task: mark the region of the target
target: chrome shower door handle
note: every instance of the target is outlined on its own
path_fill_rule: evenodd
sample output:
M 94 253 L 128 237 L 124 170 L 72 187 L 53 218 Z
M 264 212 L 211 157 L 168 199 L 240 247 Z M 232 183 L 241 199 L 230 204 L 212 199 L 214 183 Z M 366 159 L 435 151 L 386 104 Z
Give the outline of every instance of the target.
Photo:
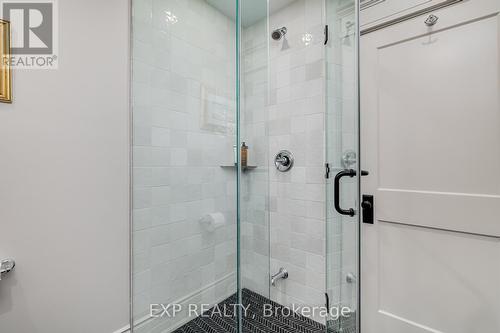
M 340 182 L 342 178 L 348 176 L 351 178 L 357 175 L 356 170 L 352 169 L 347 169 L 340 172 L 335 176 L 334 183 L 334 205 L 335 209 L 339 214 L 353 217 L 355 214 L 355 209 L 351 208 L 347 209 L 340 208 Z M 369 171 L 361 171 L 361 176 L 365 176 L 369 175 Z

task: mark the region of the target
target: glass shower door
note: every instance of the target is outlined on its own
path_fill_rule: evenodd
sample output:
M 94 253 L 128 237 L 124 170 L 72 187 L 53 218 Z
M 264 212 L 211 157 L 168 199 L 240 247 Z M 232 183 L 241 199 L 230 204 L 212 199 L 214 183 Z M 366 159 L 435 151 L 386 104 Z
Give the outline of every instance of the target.
M 132 241 L 132 311 L 131 326 L 134 333 L 173 332 L 189 322 L 196 332 L 204 320 L 192 321 L 216 304 L 236 303 L 237 281 L 237 171 L 233 146 L 237 143 L 236 46 L 235 1 L 224 2 L 203 0 L 183 1 L 171 0 L 161 1 L 133 0 L 132 5 L 132 54 L 133 76 L 132 80 L 133 150 L 132 170 L 133 174 Z M 223 317 L 225 325 L 235 326 L 235 316 Z
M 360 221 L 359 196 L 360 171 L 359 166 L 359 123 L 358 88 L 358 0 L 325 0 L 325 16 L 327 37 L 326 44 L 326 118 L 325 124 L 327 176 L 326 185 L 326 255 L 327 274 L 326 279 L 326 295 L 329 312 L 327 332 L 359 332 L 359 225 Z

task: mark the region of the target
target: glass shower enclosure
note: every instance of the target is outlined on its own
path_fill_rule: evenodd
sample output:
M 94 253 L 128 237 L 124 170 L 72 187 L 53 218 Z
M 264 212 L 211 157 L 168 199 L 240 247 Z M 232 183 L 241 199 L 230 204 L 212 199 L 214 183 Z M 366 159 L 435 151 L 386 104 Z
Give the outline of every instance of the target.
M 132 0 L 132 59 L 133 175 L 131 303 L 131 331 L 136 332 L 279 332 L 279 328 L 292 332 L 359 332 L 359 262 L 358 77 L 358 2 L 351 0 Z M 342 172 L 349 174 L 341 179 L 335 176 Z M 345 215 L 335 207 L 354 213 Z

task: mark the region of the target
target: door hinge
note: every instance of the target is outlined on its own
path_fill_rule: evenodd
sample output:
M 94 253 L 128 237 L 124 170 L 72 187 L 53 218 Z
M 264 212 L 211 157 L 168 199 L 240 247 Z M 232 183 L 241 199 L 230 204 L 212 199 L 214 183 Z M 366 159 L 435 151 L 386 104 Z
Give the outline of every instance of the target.
M 327 45 L 329 38 L 329 26 L 327 25 L 325 25 L 324 32 L 324 45 Z
M 330 171 L 331 173 L 330 165 L 331 164 L 327 163 L 325 165 L 325 178 L 328 179 L 330 178 Z

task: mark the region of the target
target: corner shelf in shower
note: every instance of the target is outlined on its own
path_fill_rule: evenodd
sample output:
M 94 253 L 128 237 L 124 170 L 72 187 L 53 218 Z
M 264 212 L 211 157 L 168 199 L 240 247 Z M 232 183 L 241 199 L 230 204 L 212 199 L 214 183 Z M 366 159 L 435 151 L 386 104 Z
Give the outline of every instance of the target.
M 243 166 L 242 169 L 243 172 L 249 171 L 257 168 L 257 166 Z M 236 169 L 236 164 L 232 165 L 221 165 L 220 167 L 224 169 Z

